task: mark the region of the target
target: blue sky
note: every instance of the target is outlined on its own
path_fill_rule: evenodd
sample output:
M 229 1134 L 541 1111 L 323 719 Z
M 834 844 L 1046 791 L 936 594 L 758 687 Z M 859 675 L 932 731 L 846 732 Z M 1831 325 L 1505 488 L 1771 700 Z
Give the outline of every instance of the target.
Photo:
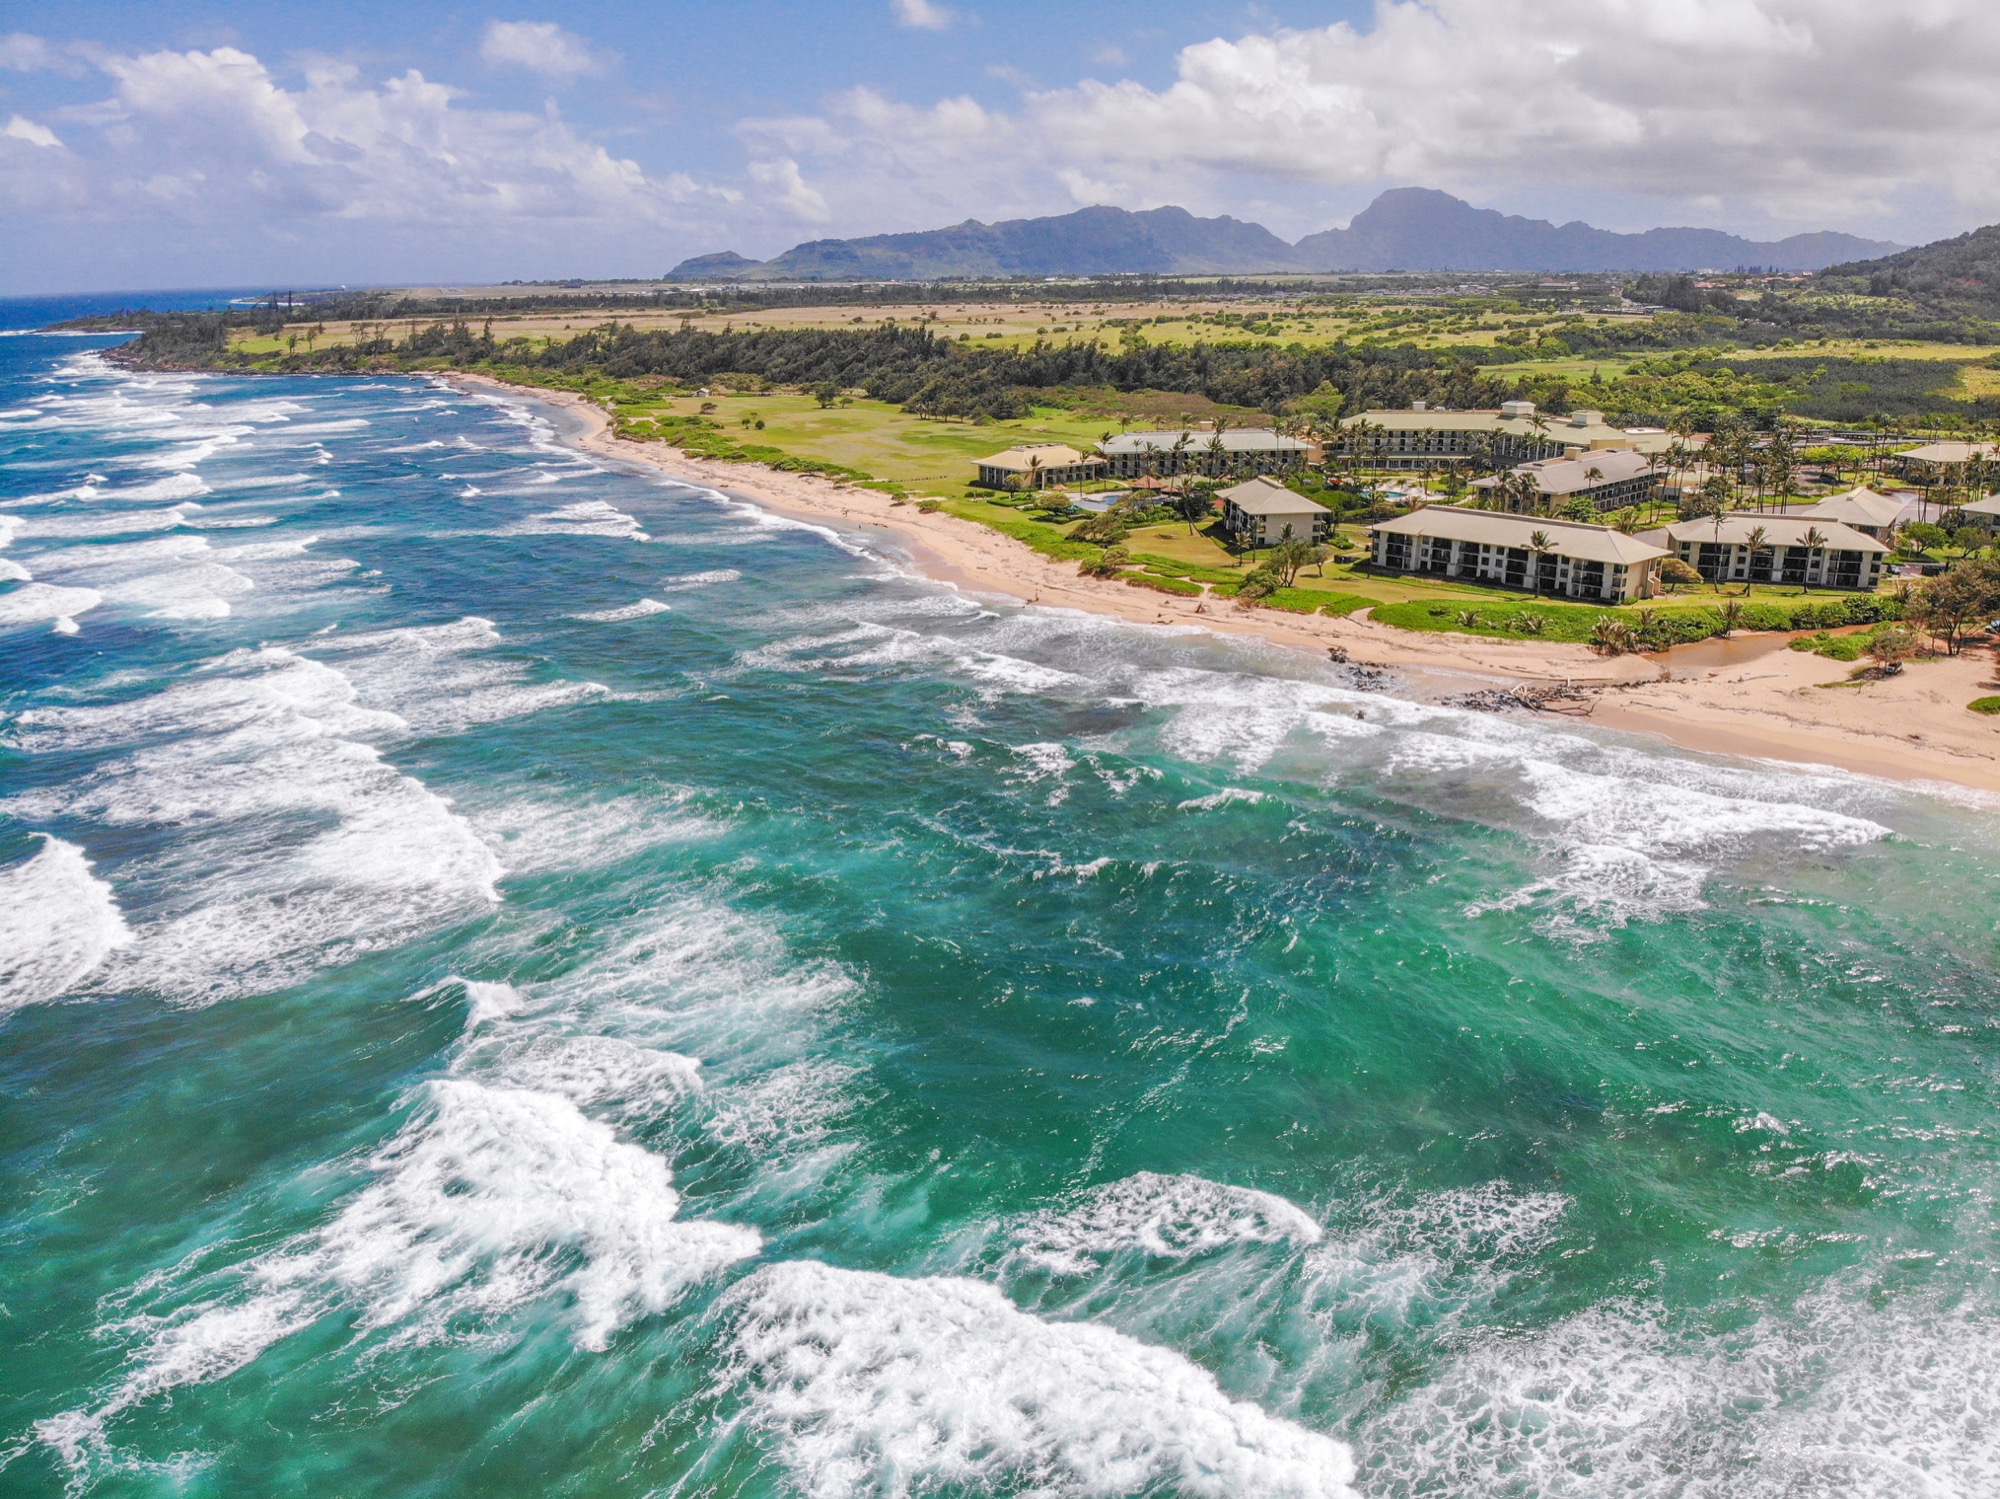
M 512 5 L 194 3 L 17 3 L 0 38 L 0 291 L 45 291 L 174 284 L 378 282 L 659 273 L 685 255 L 726 248 L 762 257 L 800 240 L 1068 210 L 1092 202 L 1238 214 L 1292 238 L 1345 221 L 1384 186 L 1433 185 L 1511 211 L 1627 229 L 1696 222 L 1763 236 L 1827 227 L 1913 242 L 2000 218 L 2000 8 L 1985 0 L 1920 0 L 1900 8 L 1854 0 L 1387 0 L 1366 4 L 1057 3 L 979 0 Z

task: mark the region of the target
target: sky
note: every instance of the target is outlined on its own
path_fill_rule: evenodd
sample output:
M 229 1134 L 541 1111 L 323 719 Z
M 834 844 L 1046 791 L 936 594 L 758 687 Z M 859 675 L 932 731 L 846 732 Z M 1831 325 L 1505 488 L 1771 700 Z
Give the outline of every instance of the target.
M 1913 244 L 2000 220 L 2000 0 L 1360 0 L 1226 4 L 1189 0 L 772 0 L 521 3 L 5 0 L 0 19 L 0 293 L 165 287 L 418 284 L 662 274 L 686 256 L 728 249 L 762 259 L 801 241 L 1069 211 L 1090 204 L 1184 208 L 1259 221 L 1289 239 L 1343 224 L 1385 187 L 1432 186 L 1507 212 L 1624 230 L 1692 223 L 1763 238 L 1827 228 Z

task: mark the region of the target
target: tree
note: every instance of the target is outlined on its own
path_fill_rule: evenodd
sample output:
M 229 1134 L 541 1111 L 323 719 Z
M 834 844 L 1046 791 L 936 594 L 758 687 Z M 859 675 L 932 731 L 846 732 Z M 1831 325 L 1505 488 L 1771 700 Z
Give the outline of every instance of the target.
M 1166 503 L 1176 516 L 1186 522 L 1190 535 L 1195 534 L 1197 525 L 1211 517 L 1214 509 L 1212 486 L 1190 485 L 1172 495 Z
M 1540 562 L 1552 545 L 1551 539 L 1545 531 L 1537 529 L 1529 536 L 1529 546 L 1531 553 L 1531 567 L 1533 574 L 1533 592 L 1539 596 L 1541 589 Z
M 1568 501 L 1561 507 L 1560 516 L 1565 519 L 1584 522 L 1593 522 L 1599 517 L 1595 504 L 1587 498 L 1579 496 Z
M 839 398 L 839 388 L 834 382 L 827 381 L 816 384 L 811 391 L 819 407 L 824 410 L 833 407 Z
M 1883 675 L 1892 675 L 1900 672 L 1905 662 L 1920 654 L 1922 642 L 1919 632 L 1906 624 L 1890 623 L 1879 627 L 1871 634 L 1866 653 L 1875 660 Z
M 1912 553 L 1941 549 L 1950 543 L 1949 534 L 1942 527 L 1930 522 L 1917 521 L 1904 524 L 1899 533 L 1904 550 Z
M 2000 615 L 2000 562 L 1989 560 L 1964 564 L 1924 583 L 1914 596 L 1906 615 L 1943 643 L 1948 654 L 1957 655 L 1966 633 Z
M 1317 548 L 1312 542 L 1296 539 L 1288 535 L 1276 545 L 1267 564 L 1275 568 L 1284 587 L 1292 586 L 1300 569 L 1324 558 L 1324 549 Z
M 1698 584 L 1702 581 L 1700 573 L 1689 563 L 1677 556 L 1669 556 L 1662 559 L 1659 565 L 1658 576 L 1661 582 L 1669 588 Z
M 1768 554 L 1768 533 L 1765 527 L 1755 525 L 1744 539 L 1748 557 L 1746 589 L 1757 580 L 1760 564 L 1760 554 Z M 1772 570 L 1769 555 L 1763 555 L 1761 564 L 1765 575 L 1765 580 L 1769 581 Z
M 1042 471 L 1043 465 L 1042 460 L 1038 454 L 1031 454 L 1028 461 L 1027 477 L 1030 488 L 1041 489 Z

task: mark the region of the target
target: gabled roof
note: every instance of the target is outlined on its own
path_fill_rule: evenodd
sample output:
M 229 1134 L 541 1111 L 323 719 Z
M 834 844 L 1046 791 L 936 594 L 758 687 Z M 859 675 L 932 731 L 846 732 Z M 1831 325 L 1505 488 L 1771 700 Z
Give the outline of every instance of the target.
M 1031 466 L 1030 459 L 1038 459 L 1040 469 L 1056 469 L 1097 461 L 1093 455 L 1087 455 L 1063 444 L 1036 444 L 1019 446 L 977 461 L 979 466 L 1026 472 Z
M 1675 542 L 1709 542 L 1747 546 L 1753 533 L 1762 530 L 1764 546 L 1802 546 L 1807 533 L 1817 529 L 1823 539 L 1819 544 L 1827 549 L 1885 553 L 1891 549 L 1880 541 L 1839 522 L 1795 516 L 1783 516 L 1739 512 L 1678 522 L 1658 530 L 1641 533 L 1650 539 L 1663 537 Z
M 1453 506 L 1431 505 L 1397 518 L 1369 526 L 1372 532 L 1437 538 L 1531 550 L 1530 540 L 1539 532 L 1546 538 L 1545 553 L 1585 560 L 1627 565 L 1639 564 L 1666 555 L 1666 548 L 1605 526 L 1547 517 L 1467 509 Z
M 1172 451 L 1186 435 L 1184 451 L 1194 453 L 1207 451 L 1216 434 L 1210 431 L 1189 429 L 1176 431 L 1128 432 L 1109 438 L 1099 445 L 1105 454 L 1121 454 Z M 1281 435 L 1270 429 L 1227 429 L 1221 434 L 1223 450 L 1230 452 L 1306 451 L 1312 445 L 1300 439 Z
M 2000 515 L 2000 493 L 1994 493 L 1960 507 L 1967 513 L 1983 515 Z
M 1883 527 L 1897 525 L 1904 508 L 1904 501 L 1858 486 L 1845 494 L 1829 497 L 1805 509 L 1789 512 L 1795 516 L 1831 520 L 1844 523 Z
M 1943 441 L 1927 444 L 1893 456 L 1906 460 L 1937 464 L 1954 464 L 1966 462 L 1975 457 L 1990 459 L 2000 455 L 2000 444 L 1959 441 Z
M 1534 477 L 1543 495 L 1561 495 L 1585 492 L 1598 487 L 1629 480 L 1654 471 L 1647 456 L 1631 449 L 1609 449 L 1588 453 L 1575 458 L 1546 459 L 1518 466 L 1513 472 Z M 1485 489 L 1496 487 L 1499 481 L 1491 477 L 1474 481 L 1474 487 Z
M 1266 476 L 1260 476 L 1219 492 L 1219 498 L 1236 506 L 1247 514 L 1262 516 L 1281 515 L 1314 515 L 1331 513 L 1327 508 L 1291 490 L 1283 484 Z

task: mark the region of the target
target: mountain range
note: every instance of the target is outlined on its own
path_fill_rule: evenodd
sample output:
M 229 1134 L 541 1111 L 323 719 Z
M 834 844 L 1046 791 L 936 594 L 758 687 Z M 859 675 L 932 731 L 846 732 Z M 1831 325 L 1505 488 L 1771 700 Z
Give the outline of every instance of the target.
M 1261 225 L 1228 217 L 1201 218 L 1174 206 L 1136 212 L 1101 205 L 1058 216 L 987 223 L 973 220 L 938 230 L 804 242 L 765 262 L 726 252 L 684 260 L 669 276 L 679 280 L 931 280 L 947 278 L 1130 274 L 1233 274 L 1394 270 L 1492 272 L 1680 271 L 1748 266 L 1800 272 L 1894 253 L 1903 247 L 1831 231 L 1761 243 L 1709 228 L 1660 228 L 1632 234 L 1601 230 L 1578 221 L 1560 225 L 1479 208 L 1438 190 L 1403 187 L 1383 192 L 1344 229 L 1328 229 L 1290 244 Z

